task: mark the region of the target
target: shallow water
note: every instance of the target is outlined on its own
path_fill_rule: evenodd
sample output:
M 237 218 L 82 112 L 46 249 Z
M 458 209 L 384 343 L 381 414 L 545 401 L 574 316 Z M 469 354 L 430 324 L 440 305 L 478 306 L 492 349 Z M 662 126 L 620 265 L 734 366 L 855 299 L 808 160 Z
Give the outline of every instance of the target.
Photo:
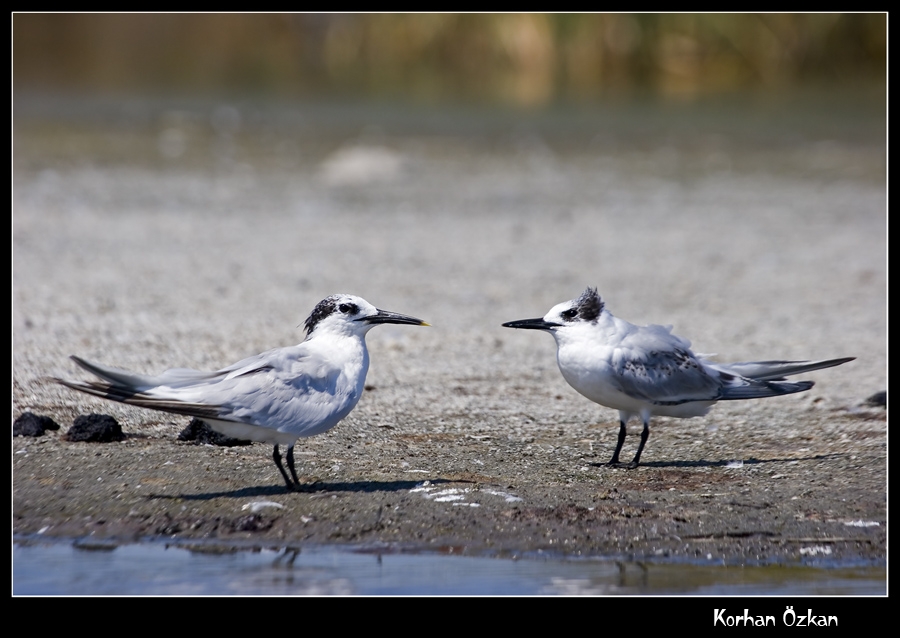
M 391 549 L 349 549 L 325 546 L 224 551 L 220 545 L 170 545 L 160 542 L 124 545 L 66 542 L 15 544 L 13 552 L 13 595 L 526 595 L 774 595 L 886 595 L 886 568 L 878 567 L 824 569 L 798 566 L 737 567 L 635 563 L 608 559 L 516 558 L 475 557 L 430 553 L 405 554 Z

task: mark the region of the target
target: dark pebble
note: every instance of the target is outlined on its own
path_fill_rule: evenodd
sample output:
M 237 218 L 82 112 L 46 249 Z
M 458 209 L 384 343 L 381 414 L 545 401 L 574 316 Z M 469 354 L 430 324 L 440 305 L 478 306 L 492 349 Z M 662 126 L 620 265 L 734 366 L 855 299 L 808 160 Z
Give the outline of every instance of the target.
M 76 442 L 109 442 L 120 441 L 126 438 L 118 422 L 110 415 L 91 414 L 77 416 L 65 436 L 66 440 Z
M 208 444 L 228 447 L 250 445 L 251 441 L 243 440 L 229 437 L 213 430 L 203 421 L 193 417 L 191 421 L 178 435 L 177 440 L 182 441 L 194 441 L 196 445 Z
M 37 415 L 31 412 L 25 412 L 14 421 L 13 428 L 13 436 L 29 436 L 33 437 L 42 436 L 48 430 L 58 430 L 60 426 L 51 418 L 43 415 Z
M 872 395 L 866 399 L 865 404 L 874 407 L 881 407 L 886 408 L 886 391 L 881 391 Z

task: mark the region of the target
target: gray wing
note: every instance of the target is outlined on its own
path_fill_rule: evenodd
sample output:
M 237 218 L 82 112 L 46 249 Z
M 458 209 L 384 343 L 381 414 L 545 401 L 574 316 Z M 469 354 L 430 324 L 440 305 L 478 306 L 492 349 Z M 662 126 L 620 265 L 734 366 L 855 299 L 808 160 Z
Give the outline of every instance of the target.
M 690 349 L 690 341 L 673 334 L 671 324 L 666 326 L 654 324 L 638 327 L 627 323 L 627 333 L 621 340 L 613 355 L 612 362 L 621 391 L 634 398 L 658 405 L 674 405 L 694 401 L 708 401 L 717 399 L 721 386 L 717 373 L 710 373 L 702 362 Z
M 817 361 L 784 361 L 778 360 L 754 362 L 738 362 L 718 365 L 717 367 L 750 379 L 776 381 L 783 380 L 789 376 L 836 366 L 854 360 L 855 356 L 837 359 Z
M 222 418 L 220 406 L 186 402 L 173 399 L 166 399 L 152 396 L 138 392 L 134 392 L 122 386 L 102 381 L 73 382 L 64 379 L 54 378 L 56 382 L 78 391 L 102 398 L 140 407 L 201 418 Z
M 185 401 L 176 397 L 177 390 L 205 385 L 214 384 L 223 377 L 223 372 L 207 372 L 184 368 L 169 370 L 157 376 L 141 375 L 119 368 L 89 362 L 72 354 L 71 359 L 81 367 L 98 377 L 100 381 L 75 382 L 62 379 L 54 379 L 59 383 L 73 389 L 102 398 L 152 409 L 202 418 L 220 418 L 222 414 L 222 406 L 205 402 Z M 161 387 L 176 391 L 169 396 L 162 396 L 155 394 Z
M 220 371 L 223 376 L 214 382 L 179 389 L 178 397 L 189 403 L 216 406 L 219 419 L 246 423 L 299 436 L 309 436 L 329 429 L 350 411 L 359 399 L 359 392 L 338 385 L 342 369 L 327 358 L 310 353 L 304 344 L 273 350 L 244 360 Z
M 243 360 L 216 372 L 208 372 L 186 369 L 173 369 L 156 376 L 139 375 L 122 369 L 95 364 L 73 356 L 73 361 L 101 379 L 83 382 L 54 379 L 59 383 L 73 389 L 102 398 L 151 409 L 201 418 L 252 424 L 268 428 L 301 433 L 326 422 L 336 403 L 330 399 L 339 371 L 326 361 L 309 357 L 302 343 L 296 346 L 272 350 Z
M 780 380 L 787 374 L 796 374 L 811 370 L 838 365 L 846 360 L 810 363 L 804 362 L 763 362 L 721 366 L 707 362 L 687 350 L 676 349 L 669 351 L 652 351 L 641 357 L 622 360 L 618 366 L 618 379 L 623 391 L 631 396 L 657 405 L 668 406 L 697 401 L 737 400 L 777 396 L 809 390 L 815 384 L 811 381 L 789 382 Z M 738 374 L 739 370 L 757 372 L 765 375 L 760 378 L 752 378 Z
M 741 362 L 726 364 L 708 364 L 709 368 L 717 370 L 722 378 L 726 380 L 722 393 L 721 400 L 757 398 L 789 394 L 808 390 L 814 386 L 814 381 L 787 382 L 785 377 L 839 365 L 855 359 L 850 357 L 820 361 L 777 361 Z
M 622 349 L 614 360 L 617 380 L 624 394 L 658 405 L 674 405 L 694 401 L 710 401 L 720 398 L 723 382 L 717 371 L 709 371 L 702 361 L 695 357 L 689 350 L 677 348 L 672 350 L 654 350 L 635 356 L 633 351 Z
M 727 399 L 745 399 L 775 396 L 808 390 L 814 385 L 812 381 L 790 382 L 783 381 L 787 376 L 839 365 L 853 359 L 847 358 L 812 362 L 806 361 L 770 361 L 715 364 L 695 355 L 690 349 L 690 342 L 671 333 L 671 326 L 651 325 L 635 329 L 623 339 L 618 354 L 619 358 L 614 364 L 622 391 L 634 397 L 659 405 L 674 405 L 695 401 L 711 401 Z
M 175 387 L 182 387 L 210 381 L 222 376 L 226 370 L 215 372 L 208 372 L 184 368 L 170 369 L 157 376 L 141 375 L 119 368 L 89 362 L 72 354 L 70 358 L 81 367 L 107 382 L 116 385 L 129 388 L 136 392 L 160 386 Z

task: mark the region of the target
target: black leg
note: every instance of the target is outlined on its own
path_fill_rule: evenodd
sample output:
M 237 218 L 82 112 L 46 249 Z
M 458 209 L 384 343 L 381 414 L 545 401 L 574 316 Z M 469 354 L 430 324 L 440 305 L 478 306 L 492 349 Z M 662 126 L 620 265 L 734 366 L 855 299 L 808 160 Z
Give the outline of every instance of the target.
M 625 421 L 620 419 L 620 427 L 617 444 L 612 458 L 609 464 L 615 466 L 620 465 L 619 456 L 627 433 Z
M 638 467 L 640 457 L 649 436 L 649 418 L 644 422 L 644 426 L 642 431 L 640 443 L 636 454 L 633 460 L 630 465 L 632 467 Z
M 295 484 L 292 483 L 282 464 L 282 458 L 277 444 L 275 444 L 273 452 L 273 459 L 285 481 L 288 491 L 295 491 Z M 293 445 L 289 449 L 289 453 L 288 457 L 290 466 L 292 466 L 292 456 L 291 452 Z M 293 471 L 293 467 L 291 467 L 292 473 Z
M 296 487 L 299 491 L 300 485 L 295 469 L 294 456 L 294 444 L 292 444 L 288 447 L 287 454 L 287 464 Z

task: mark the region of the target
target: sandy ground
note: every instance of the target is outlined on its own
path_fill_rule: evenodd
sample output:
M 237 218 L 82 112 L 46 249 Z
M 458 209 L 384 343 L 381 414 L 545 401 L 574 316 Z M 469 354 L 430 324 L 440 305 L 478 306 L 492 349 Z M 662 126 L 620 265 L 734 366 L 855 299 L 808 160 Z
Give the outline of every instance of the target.
M 13 526 L 16 535 L 85 536 L 130 540 L 161 536 L 278 544 L 331 543 L 508 555 L 538 552 L 745 564 L 885 565 L 886 558 L 886 410 L 863 406 L 864 399 L 886 388 L 886 154 L 883 122 L 867 117 L 804 118 L 803 110 L 746 125 L 742 110 L 713 120 L 661 113 L 538 121 L 453 115 L 433 120 L 357 108 L 336 114 L 324 107 L 263 111 L 253 106 L 208 104 L 78 105 L 49 109 L 34 101 L 17 103 L 14 146 L 13 239 L 13 419 L 27 410 L 55 418 L 63 430 L 37 438 L 13 437 Z M 146 373 L 173 367 L 219 368 L 245 356 L 302 340 L 301 323 L 318 300 L 334 292 L 357 293 L 382 308 L 422 317 L 434 327 L 383 326 L 369 333 L 369 386 L 355 411 L 333 431 L 297 444 L 298 471 L 307 489 L 287 494 L 266 446 L 219 448 L 175 441 L 188 419 L 95 400 L 52 383 L 49 377 L 84 378 L 69 354 Z M 635 323 L 673 324 L 698 352 L 718 353 L 720 361 L 857 357 L 855 362 L 808 375 L 817 385 L 802 395 L 719 405 L 704 419 L 655 419 L 640 469 L 607 467 L 616 440 L 617 414 L 580 396 L 560 377 L 550 336 L 501 328 L 503 321 L 541 316 L 554 304 L 577 296 L 588 285 L 598 287 L 612 313 Z M 122 443 L 70 443 L 60 437 L 78 414 L 112 414 L 128 435 Z M 633 422 L 622 457 L 634 454 L 640 428 Z

